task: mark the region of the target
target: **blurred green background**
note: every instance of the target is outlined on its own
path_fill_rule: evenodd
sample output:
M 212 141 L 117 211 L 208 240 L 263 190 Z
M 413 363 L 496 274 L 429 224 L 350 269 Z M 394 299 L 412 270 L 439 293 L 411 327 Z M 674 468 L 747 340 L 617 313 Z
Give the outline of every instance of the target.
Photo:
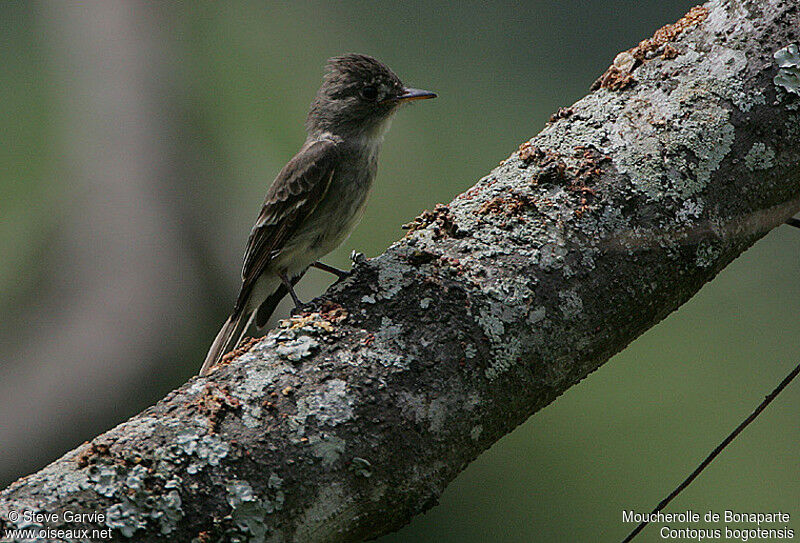
M 148 406 L 196 372 L 208 346 L 234 300 L 244 243 L 269 182 L 304 140 L 303 122 L 327 56 L 362 51 L 386 61 L 408 84 L 438 91 L 440 99 L 398 114 L 384 147 L 377 184 L 361 226 L 327 262 L 344 267 L 353 248 L 373 257 L 403 233 L 398 227 L 421 211 L 464 191 L 541 128 L 552 112 L 579 99 L 616 55 L 687 12 L 692 2 L 582 0 L 555 2 L 295 2 L 290 5 L 252 2 L 149 3 L 2 3 L 0 16 L 2 46 L 0 184 L 0 485 L 5 485 Z M 633 528 L 621 522 L 622 509 L 648 510 L 690 471 L 800 359 L 800 233 L 783 226 L 759 242 L 686 305 L 480 457 L 444 493 L 440 505 L 382 542 L 496 542 L 616 541 Z M 800 530 L 800 465 L 798 461 L 800 386 L 796 382 L 669 509 L 764 511 L 781 509 L 793 513 L 792 528 Z M 301 298 L 322 293 L 329 278 L 311 271 L 301 285 Z M 638 541 L 661 541 L 652 526 Z

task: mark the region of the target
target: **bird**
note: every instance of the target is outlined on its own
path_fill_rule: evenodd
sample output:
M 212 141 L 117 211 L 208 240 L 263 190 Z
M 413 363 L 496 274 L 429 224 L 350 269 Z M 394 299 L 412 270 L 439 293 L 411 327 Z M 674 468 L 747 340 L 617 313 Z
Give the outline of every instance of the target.
M 360 221 L 376 174 L 381 146 L 394 114 L 401 105 L 413 101 L 435 98 L 437 93 L 405 86 L 389 67 L 373 57 L 362 54 L 347 54 L 327 60 L 323 81 L 312 103 L 305 123 L 307 138 L 299 151 L 281 170 L 268 189 L 264 203 L 247 241 L 242 270 L 242 284 L 232 311 L 212 343 L 200 371 L 201 376 L 208 375 L 226 353 L 236 348 L 254 319 L 258 327 L 263 327 L 281 299 L 288 293 L 298 309 L 303 305 L 292 287 L 311 265 L 344 278 L 348 273 L 322 263 L 318 260 L 338 247 L 350 234 Z

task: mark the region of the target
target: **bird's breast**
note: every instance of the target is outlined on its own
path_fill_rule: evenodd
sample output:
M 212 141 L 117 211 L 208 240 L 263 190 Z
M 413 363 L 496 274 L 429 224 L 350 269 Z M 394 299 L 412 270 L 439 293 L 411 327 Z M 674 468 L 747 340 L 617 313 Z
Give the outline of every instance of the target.
M 293 238 L 291 245 L 311 259 L 307 264 L 322 257 L 335 249 L 349 236 L 360 221 L 364 213 L 368 197 L 377 169 L 377 153 L 354 154 L 351 156 L 345 156 L 338 162 L 329 186 L 322 199 Z
M 320 220 L 327 221 L 327 226 L 318 241 L 322 244 L 333 244 L 332 250 L 346 238 L 360 221 L 363 215 L 376 171 L 376 161 L 371 163 L 364 163 L 359 168 L 345 163 L 335 172 L 328 190 L 319 207 L 320 213 Z

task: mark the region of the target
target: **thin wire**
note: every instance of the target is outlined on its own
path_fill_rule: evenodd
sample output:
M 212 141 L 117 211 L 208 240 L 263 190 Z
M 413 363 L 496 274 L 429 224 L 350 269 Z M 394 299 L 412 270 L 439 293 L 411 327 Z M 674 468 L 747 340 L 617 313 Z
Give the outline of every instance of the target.
M 800 372 L 800 364 L 798 364 L 743 422 L 716 447 L 690 475 L 676 488 L 653 509 L 649 516 L 653 516 L 664 508 L 702 472 L 726 446 L 732 442 L 778 395 Z M 628 543 L 647 526 L 649 520 L 640 523 L 621 543 Z M 800 227 L 800 221 L 797 221 L 797 226 Z

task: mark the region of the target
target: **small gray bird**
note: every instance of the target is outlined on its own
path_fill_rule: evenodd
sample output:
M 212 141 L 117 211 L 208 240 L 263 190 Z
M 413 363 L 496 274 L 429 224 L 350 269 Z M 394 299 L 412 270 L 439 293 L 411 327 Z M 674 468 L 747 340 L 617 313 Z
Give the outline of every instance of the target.
M 214 340 L 199 374 L 206 376 L 225 354 L 236 347 L 254 318 L 258 327 L 263 326 L 279 302 L 288 292 L 298 308 L 302 305 L 292 288 L 310 265 L 343 277 L 348 274 L 316 261 L 342 243 L 361 219 L 369 191 L 376 173 L 379 150 L 393 114 L 401 104 L 414 100 L 436 98 L 436 93 L 405 87 L 392 70 L 372 57 L 358 54 L 350 54 L 329 59 L 326 74 L 306 120 L 307 138 L 299 153 L 288 162 L 270 186 L 259 216 L 250 234 L 245 253 L 242 274 L 243 283 L 232 313 Z

